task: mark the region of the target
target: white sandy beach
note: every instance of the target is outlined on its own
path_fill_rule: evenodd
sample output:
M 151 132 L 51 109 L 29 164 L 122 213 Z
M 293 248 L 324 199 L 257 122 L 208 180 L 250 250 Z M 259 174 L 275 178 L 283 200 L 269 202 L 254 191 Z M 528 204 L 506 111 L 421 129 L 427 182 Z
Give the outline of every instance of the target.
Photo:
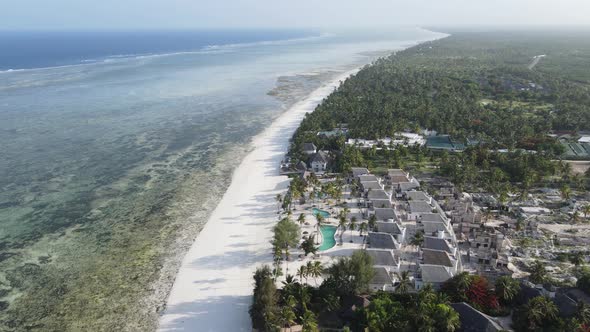
M 248 313 L 253 285 L 252 275 L 257 267 L 272 262 L 272 257 L 269 242 L 272 236 L 271 229 L 277 220 L 276 194 L 285 192 L 289 182 L 287 177 L 278 175 L 279 164 L 288 149 L 288 141 L 304 117 L 306 112 L 310 112 L 345 79 L 359 70 L 355 70 L 344 74 L 313 92 L 307 99 L 294 105 L 253 141 L 253 151 L 248 154 L 234 173 L 230 186 L 204 228 L 199 235 L 184 259 L 167 302 L 167 308 L 160 320 L 159 331 L 251 331 L 251 323 Z

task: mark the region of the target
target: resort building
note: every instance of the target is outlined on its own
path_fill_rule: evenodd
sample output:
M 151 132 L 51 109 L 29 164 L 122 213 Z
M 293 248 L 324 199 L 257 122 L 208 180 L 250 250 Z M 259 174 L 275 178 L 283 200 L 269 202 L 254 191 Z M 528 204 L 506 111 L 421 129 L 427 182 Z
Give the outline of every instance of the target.
M 317 153 L 317 147 L 312 143 L 304 143 L 303 146 L 303 153 L 307 155 L 312 155 L 316 153 Z
M 388 169 L 388 175 L 386 176 L 387 184 L 390 185 L 397 198 L 402 198 L 403 192 L 418 189 L 420 185 L 419 181 L 407 173 L 400 169 Z
M 367 199 L 371 200 L 376 199 L 385 199 L 389 200 L 391 196 L 382 189 L 378 189 L 376 190 L 369 190 L 367 193 Z
M 371 208 L 393 208 L 393 204 L 392 204 L 391 200 L 387 199 L 374 199 L 368 202 L 368 207 Z
M 357 178 L 362 175 L 366 175 L 370 174 L 369 170 L 367 168 L 353 167 L 352 166 L 351 170 L 353 177 Z
M 375 232 L 368 232 L 368 242 L 369 248 L 382 249 L 386 249 L 393 250 L 400 249 L 401 247 L 400 243 L 394 238 L 392 234 L 387 233 Z
M 365 175 L 360 175 L 357 177 L 360 182 L 380 182 L 380 179 L 376 176 L 372 174 L 363 174 Z
M 427 284 L 431 284 L 434 289 L 438 289 L 448 280 L 454 276 L 446 266 L 438 265 L 420 264 L 418 276 L 415 280 L 415 286 L 416 290 L 420 290 Z
M 423 249 L 427 249 L 445 251 L 450 254 L 454 256 L 457 254 L 457 247 L 448 240 L 438 237 L 425 236 L 424 238 Z
M 390 221 L 392 222 L 398 219 L 393 208 L 375 208 L 369 211 L 369 215 L 375 215 L 376 219 L 379 221 Z
M 424 201 L 409 201 L 407 204 L 407 219 L 410 220 L 419 220 L 423 214 L 428 214 L 432 213 L 435 208 L 428 203 Z
M 406 227 L 401 224 L 401 223 L 397 221 L 395 222 L 376 222 L 376 232 L 386 233 L 390 234 L 395 237 L 398 243 L 403 244 L 406 242 Z
M 328 157 L 327 153 L 323 151 L 319 151 L 314 155 L 313 156 L 310 163 L 310 167 L 314 173 L 322 174 L 323 173 L 327 171 L 328 163 L 329 158 Z
M 431 204 L 433 198 L 429 196 L 425 193 L 421 191 L 406 191 L 405 193 L 404 191 L 402 195 L 406 200 L 411 201 L 423 201 L 429 203 L 427 204 Z
M 377 181 L 361 181 L 361 186 L 364 192 L 367 193 L 368 193 L 369 190 L 382 190 L 383 188 L 379 182 Z
M 393 250 L 383 249 L 371 249 L 366 250 L 367 254 L 373 259 L 373 265 L 376 267 L 382 267 L 386 269 L 390 273 L 399 272 L 400 264 L 399 259 L 395 257 Z
M 374 275 L 369 284 L 369 288 L 374 292 L 378 291 L 382 291 L 393 292 L 395 289 L 393 280 L 392 275 L 388 272 L 386 268 L 382 267 L 374 267 Z
M 426 140 L 423 135 L 407 132 L 400 133 L 396 133 L 393 138 L 388 137 L 381 139 L 376 140 L 362 139 L 348 139 L 346 143 L 348 145 L 355 146 L 364 149 L 369 149 L 375 147 L 381 149 L 393 149 L 397 146 L 414 146 L 416 145 L 423 146 L 426 144 Z
M 465 302 L 455 303 L 450 304 L 453 309 L 459 314 L 461 325 L 460 331 L 471 332 L 495 332 L 504 331 L 505 329 L 497 323 L 490 317 L 483 313 L 477 310 Z

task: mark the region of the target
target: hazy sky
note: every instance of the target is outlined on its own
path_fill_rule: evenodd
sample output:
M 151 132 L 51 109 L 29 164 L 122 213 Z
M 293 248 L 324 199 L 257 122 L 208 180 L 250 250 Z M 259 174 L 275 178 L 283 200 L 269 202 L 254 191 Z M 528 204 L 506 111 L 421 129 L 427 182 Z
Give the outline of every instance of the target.
M 590 0 L 0 0 L 0 29 L 100 29 L 224 27 L 310 27 L 396 25 L 402 24 L 421 25 L 477 24 L 490 25 L 504 24 L 537 25 L 590 25 Z

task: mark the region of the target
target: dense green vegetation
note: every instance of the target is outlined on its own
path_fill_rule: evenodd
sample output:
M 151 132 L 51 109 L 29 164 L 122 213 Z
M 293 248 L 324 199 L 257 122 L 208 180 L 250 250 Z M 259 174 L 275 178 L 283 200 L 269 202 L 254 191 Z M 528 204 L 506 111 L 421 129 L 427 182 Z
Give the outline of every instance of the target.
M 590 32 L 585 38 L 569 39 L 568 45 L 557 35 L 543 37 L 543 33 L 465 33 L 459 32 L 448 38 L 414 47 L 378 61 L 347 81 L 303 121 L 296 138 L 302 137 L 308 132 L 331 129 L 342 123 L 348 124 L 351 137 L 376 138 L 387 136 L 404 129 L 425 128 L 452 135 L 458 138 L 476 138 L 495 146 L 506 147 L 530 146 L 531 142 L 545 141 L 548 130 L 573 130 L 590 129 L 590 87 L 567 75 L 572 69 L 571 64 L 561 58 L 553 59 L 551 49 L 575 49 L 590 55 Z M 533 71 L 527 68 L 533 57 L 544 53 L 553 61 L 549 70 L 543 70 L 544 57 Z M 577 70 L 590 76 L 590 68 L 582 67 Z M 561 64 L 565 70 L 557 70 Z
M 448 38 L 417 46 L 377 61 L 346 81 L 313 112 L 307 116 L 294 136 L 291 154 L 296 158 L 303 158 L 301 147 L 304 142 L 313 142 L 318 148 L 333 151 L 333 171 L 342 171 L 354 166 L 400 167 L 407 163 L 420 164 L 429 159 L 440 165 L 440 155 L 409 148 L 392 151 L 372 149 L 362 151 L 344 144 L 346 138 L 362 138 L 373 139 L 393 136 L 396 132 L 428 129 L 450 135 L 458 142 L 479 142 L 464 156 L 444 156 L 442 175 L 450 176 L 460 185 L 465 183 L 483 186 L 495 183 L 494 193 L 510 184 L 522 184 L 526 186 L 559 172 L 559 167 L 549 161 L 560 157 L 564 150 L 557 140 L 548 136 L 551 131 L 570 131 L 574 133 L 590 129 L 590 66 L 585 66 L 590 56 L 590 32 L 501 32 L 455 32 Z M 346 123 L 349 129 L 347 136 L 316 136 L 317 131 L 330 130 Z M 536 55 L 545 55 L 533 69 L 528 68 Z M 496 149 L 511 149 L 510 153 L 487 152 Z
M 570 187 L 584 190 L 589 181 L 579 176 L 572 176 L 569 164 L 557 161 L 565 149 L 550 133 L 567 130 L 574 136 L 581 131 L 590 131 L 590 32 L 553 31 L 454 32 L 450 37 L 414 47 L 377 61 L 346 81 L 312 113 L 308 114 L 293 137 L 290 155 L 296 160 L 308 160 L 302 149 L 304 143 L 309 142 L 330 153 L 332 171 L 344 172 L 355 166 L 364 166 L 379 174 L 392 167 L 416 170 L 427 169 L 449 179 L 460 187 L 483 188 L 497 195 L 500 201 L 507 199 L 508 192 L 519 191 L 523 198 L 536 183 L 558 187 L 565 200 L 571 193 Z M 436 293 L 429 286 L 417 293 L 411 292 L 411 284 L 402 282 L 394 294 L 380 293 L 369 295 L 370 305 L 356 310 L 345 319 L 329 320 L 345 310 L 348 298 L 368 293 L 367 285 L 370 278 L 370 263 L 359 253 L 324 270 L 325 280 L 318 288 L 308 287 L 302 272 L 299 283 L 289 275 L 283 289 L 273 293 L 272 313 L 294 309 L 293 321 L 271 321 L 272 328 L 302 324 L 305 331 L 316 331 L 318 326 L 376 331 L 456 331 L 459 327 L 458 315 L 448 304 L 452 302 L 464 302 L 492 316 L 512 315 L 515 331 L 587 331 L 590 324 L 590 309 L 582 305 L 574 316 L 562 318 L 553 300 L 541 296 L 522 300 L 521 284 L 509 277 L 502 277 L 492 284 L 486 278 L 463 273 L 452 278 Z M 427 129 L 450 135 L 456 143 L 473 143 L 461 153 L 437 152 L 419 146 L 363 149 L 345 144 L 347 138 L 380 139 L 404 131 L 418 132 Z M 530 268 L 532 282 L 542 283 L 548 281 L 544 264 L 536 262 Z M 348 134 L 326 137 L 316 133 L 344 127 L 348 128 Z M 578 287 L 590 293 L 589 273 L 580 275 Z M 302 184 L 295 181 L 295 196 L 299 196 Z M 544 55 L 533 67 L 533 58 Z M 418 235 L 413 241 L 419 245 L 422 238 Z M 256 295 L 252 309 L 258 307 Z M 305 324 L 309 318 L 313 324 Z

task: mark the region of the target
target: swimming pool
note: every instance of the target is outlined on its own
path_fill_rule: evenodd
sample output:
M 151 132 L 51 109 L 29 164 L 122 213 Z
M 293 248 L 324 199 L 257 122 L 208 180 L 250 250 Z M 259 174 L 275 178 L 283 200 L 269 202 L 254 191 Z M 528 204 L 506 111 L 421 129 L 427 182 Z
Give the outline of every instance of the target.
M 336 245 L 335 232 L 336 234 L 337 227 L 329 225 L 323 225 L 320 229 L 322 236 L 323 240 L 321 246 L 319 247 L 319 251 L 324 251 L 330 249 Z
M 315 208 L 312 208 L 312 213 L 314 216 L 319 215 L 317 214 L 324 216 L 322 217 L 326 218 L 330 217 L 330 213 L 326 211 Z

